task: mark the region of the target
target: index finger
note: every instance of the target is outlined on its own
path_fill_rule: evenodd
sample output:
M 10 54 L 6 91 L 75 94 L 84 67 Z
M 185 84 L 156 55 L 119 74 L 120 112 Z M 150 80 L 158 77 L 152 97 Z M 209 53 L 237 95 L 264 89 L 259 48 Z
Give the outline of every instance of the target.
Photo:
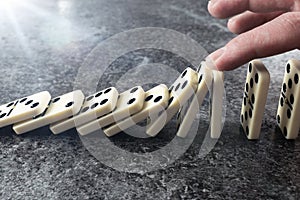
M 268 0 L 264 1 L 260 0 L 211 0 L 208 5 L 208 10 L 212 16 L 219 18 L 227 18 L 241 13 L 248 10 L 254 12 L 263 13 L 267 12 L 282 11 L 289 11 L 293 10 L 294 5 L 296 1 L 297 0 Z

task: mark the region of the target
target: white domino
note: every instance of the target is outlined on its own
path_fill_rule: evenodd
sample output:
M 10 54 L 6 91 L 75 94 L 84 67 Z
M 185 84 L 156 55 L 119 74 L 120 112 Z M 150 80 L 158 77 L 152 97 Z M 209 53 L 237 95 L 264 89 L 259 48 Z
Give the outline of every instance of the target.
M 201 105 L 211 86 L 212 80 L 213 78 L 212 71 L 207 68 L 206 67 L 205 63 L 203 63 L 201 69 L 201 70 L 198 74 L 198 85 L 197 89 L 196 94 L 191 100 L 191 104 L 185 104 L 181 109 L 177 116 L 177 136 L 182 137 L 182 138 L 186 137 L 199 110 Z
M 223 98 L 225 94 L 224 93 L 224 73 L 220 71 L 213 70 L 213 84 L 212 89 L 211 102 L 210 131 L 211 138 L 216 139 L 220 137 L 222 131 L 222 127 L 223 105 Z
M 262 62 L 258 60 L 254 60 L 249 63 L 248 70 L 243 98 L 241 114 L 241 124 L 246 135 L 248 139 L 257 139 L 259 138 L 262 121 L 264 112 L 270 80 L 270 76 L 268 71 Z
M 81 126 L 77 127 L 77 131 L 78 131 L 80 135 L 86 135 L 99 129 L 117 122 L 134 114 L 141 110 L 144 104 L 145 92 L 142 87 L 138 86 L 136 86 L 120 94 L 118 99 L 117 102 L 116 108 L 110 113 L 101 117 L 98 119 Z
M 169 90 L 170 91 L 170 95 L 169 104 L 165 111 L 157 114 L 156 118 L 153 117 L 148 124 L 147 127 L 146 133 L 151 136 L 156 136 L 163 128 L 172 118 L 189 99 L 194 95 L 197 88 L 198 78 L 197 72 L 190 68 L 186 68 L 180 75 L 176 80 Z
M 145 97 L 144 104 L 142 110 L 126 119 L 123 120 L 106 128 L 103 130 L 106 135 L 110 137 L 144 120 L 164 110 L 165 108 L 168 104 L 169 96 L 169 92 L 167 86 L 163 84 L 161 84 L 151 89 L 146 92 Z
M 27 132 L 38 128 L 49 124 L 69 117 L 78 113 L 82 105 L 84 99 L 84 95 L 83 94 L 80 90 L 76 90 L 76 91 L 71 92 L 61 96 L 55 98 L 51 100 L 48 106 L 44 111 L 43 113 L 38 115 L 31 119 L 26 120 L 15 124 L 13 126 L 14 131 L 18 134 L 26 133 Z
M 99 117 L 104 115 L 112 111 L 116 106 L 119 93 L 118 92 L 115 87 L 112 87 L 105 89 L 98 92 L 86 98 L 84 103 L 81 108 L 80 112 L 78 114 L 71 118 L 61 120 L 50 125 L 50 129 L 54 134 L 58 134 L 75 127 L 75 126 L 79 126 L 91 121 L 96 120 L 98 116 Z
M 285 73 L 280 96 L 279 103 L 277 111 L 277 122 L 283 134 L 286 139 L 294 139 L 298 137 L 300 123 L 300 85 L 299 81 L 300 71 L 300 60 L 289 60 L 286 66 Z
M 51 98 L 50 92 L 44 91 L 36 94 L 19 99 L 1 106 L 0 107 L 0 127 L 6 126 L 9 125 L 32 118 L 33 117 L 42 113 L 47 106 Z

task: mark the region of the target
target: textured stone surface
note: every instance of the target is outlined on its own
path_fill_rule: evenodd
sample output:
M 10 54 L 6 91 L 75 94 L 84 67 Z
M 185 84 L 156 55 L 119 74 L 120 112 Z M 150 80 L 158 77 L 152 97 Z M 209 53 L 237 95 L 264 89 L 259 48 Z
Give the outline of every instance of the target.
M 300 140 L 291 141 L 284 140 L 276 128 L 275 117 L 285 62 L 291 58 L 299 58 L 299 51 L 293 51 L 279 56 L 263 59 L 271 74 L 271 81 L 260 141 L 247 141 L 240 129 L 239 120 L 243 90 L 246 73 L 245 67 L 226 73 L 225 77 L 227 113 L 223 133 L 213 150 L 205 157 L 201 159 L 197 157 L 198 143 L 202 138 L 198 136 L 187 152 L 172 164 L 160 170 L 144 174 L 119 172 L 102 164 L 86 150 L 76 132 L 72 130 L 57 136 L 52 135 L 47 127 L 17 137 L 9 127 L 0 129 L 0 199 L 193 199 L 213 198 L 218 199 L 300 199 Z M 0 7 L 0 67 L 1 103 L 43 90 L 47 90 L 54 96 L 71 91 L 79 68 L 86 57 L 97 44 L 110 36 L 129 29 L 141 27 L 161 27 L 173 29 L 188 35 L 197 41 L 209 52 L 223 45 L 234 36 L 227 31 L 225 21 L 216 20 L 209 16 L 206 10 L 207 1 L 153 0 L 126 0 L 75 1 L 65 0 L 44 2 L 38 1 L 20 2 L 9 10 L 5 10 L 5 6 Z M 123 74 L 135 66 L 154 62 L 166 64 L 180 71 L 185 68 L 187 61 L 165 52 L 142 50 L 121 57 L 109 67 L 98 84 L 99 89 L 115 84 Z M 175 124 L 171 124 L 154 139 L 135 139 L 122 134 L 111 139 L 117 146 L 130 151 L 142 152 L 166 145 L 174 136 Z

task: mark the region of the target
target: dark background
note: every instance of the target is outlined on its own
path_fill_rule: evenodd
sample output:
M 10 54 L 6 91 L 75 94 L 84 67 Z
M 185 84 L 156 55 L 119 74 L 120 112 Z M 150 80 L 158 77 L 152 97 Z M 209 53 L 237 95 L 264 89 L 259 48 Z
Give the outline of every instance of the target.
M 285 64 L 289 58 L 299 58 L 299 50 L 284 54 L 262 60 L 270 71 L 271 81 L 260 141 L 248 141 L 240 130 L 239 119 L 244 83 L 246 75 L 246 66 L 225 74 L 226 100 L 227 110 L 225 124 L 222 135 L 214 149 L 203 159 L 197 159 L 197 140 L 185 154 L 172 164 L 160 170 L 143 174 L 119 172 L 100 163 L 84 147 L 75 130 L 55 136 L 45 127 L 21 136 L 14 135 L 10 127 L 0 129 L 0 199 L 154 199 L 200 199 L 204 198 L 227 199 L 277 199 L 299 199 L 300 185 L 300 140 L 286 141 L 276 128 L 275 116 Z M 226 30 L 226 21 L 216 20 L 209 16 L 206 9 L 207 1 L 193 0 L 184 1 L 176 0 L 105 0 L 93 0 L 82 1 L 78 0 L 48 1 L 19 1 L 15 0 L 16 4 L 8 8 L 2 3 L 0 10 L 0 101 L 3 104 L 12 100 L 47 89 L 54 97 L 73 90 L 73 84 L 79 68 L 86 57 L 97 44 L 113 35 L 126 30 L 141 27 L 161 27 L 173 29 L 189 36 L 197 41 L 210 53 L 220 47 L 235 36 Z M 112 64 L 98 83 L 99 89 L 113 85 L 123 73 L 144 62 L 161 62 L 181 71 L 187 66 L 186 61 L 167 52 L 143 50 L 125 55 Z M 165 145 L 175 136 L 172 123 L 154 139 L 140 140 L 121 134 L 111 139 L 116 145 L 128 150 L 139 152 L 146 145 L 150 149 Z

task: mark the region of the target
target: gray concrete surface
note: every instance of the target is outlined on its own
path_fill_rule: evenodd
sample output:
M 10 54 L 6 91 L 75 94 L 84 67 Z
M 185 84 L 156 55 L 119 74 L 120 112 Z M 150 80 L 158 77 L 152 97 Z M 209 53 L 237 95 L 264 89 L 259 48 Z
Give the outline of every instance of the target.
M 0 129 L 0 199 L 7 199 L 300 199 L 300 140 L 288 141 L 284 139 L 276 128 L 275 115 L 286 61 L 291 58 L 299 58 L 299 51 L 293 51 L 279 56 L 263 59 L 271 74 L 271 83 L 262 128 L 261 138 L 257 141 L 248 141 L 240 129 L 239 120 L 246 71 L 245 67 L 226 73 L 225 78 L 227 114 L 222 136 L 212 151 L 203 159 L 197 158 L 196 154 L 201 137 L 197 137 L 194 143 L 185 154 L 172 164 L 160 170 L 144 174 L 119 172 L 101 163 L 90 154 L 83 145 L 75 130 L 71 130 L 58 136 L 54 135 L 45 127 L 21 136 L 14 135 L 10 127 Z M 197 41 L 209 52 L 219 48 L 235 36 L 226 30 L 226 21 L 219 21 L 209 16 L 206 9 L 207 1 L 193 0 L 188 1 L 170 0 L 100 0 L 22 1 L 15 0 L 16 4 L 6 10 L 3 2 L 0 14 L 0 102 L 5 103 L 11 100 L 43 90 L 47 90 L 54 96 L 63 94 L 72 90 L 77 73 L 85 58 L 101 41 L 125 30 L 142 27 L 161 27 L 173 29 L 189 36 Z M 167 52 L 142 50 L 123 56 L 110 66 L 98 84 L 98 88 L 103 88 L 114 84 L 125 72 L 142 63 L 160 62 L 182 71 L 186 66 L 186 61 Z M 171 123 L 157 138 L 141 140 L 121 134 L 111 139 L 115 145 L 127 150 L 139 152 L 145 147 L 151 150 L 167 144 L 174 136 L 175 125 Z

